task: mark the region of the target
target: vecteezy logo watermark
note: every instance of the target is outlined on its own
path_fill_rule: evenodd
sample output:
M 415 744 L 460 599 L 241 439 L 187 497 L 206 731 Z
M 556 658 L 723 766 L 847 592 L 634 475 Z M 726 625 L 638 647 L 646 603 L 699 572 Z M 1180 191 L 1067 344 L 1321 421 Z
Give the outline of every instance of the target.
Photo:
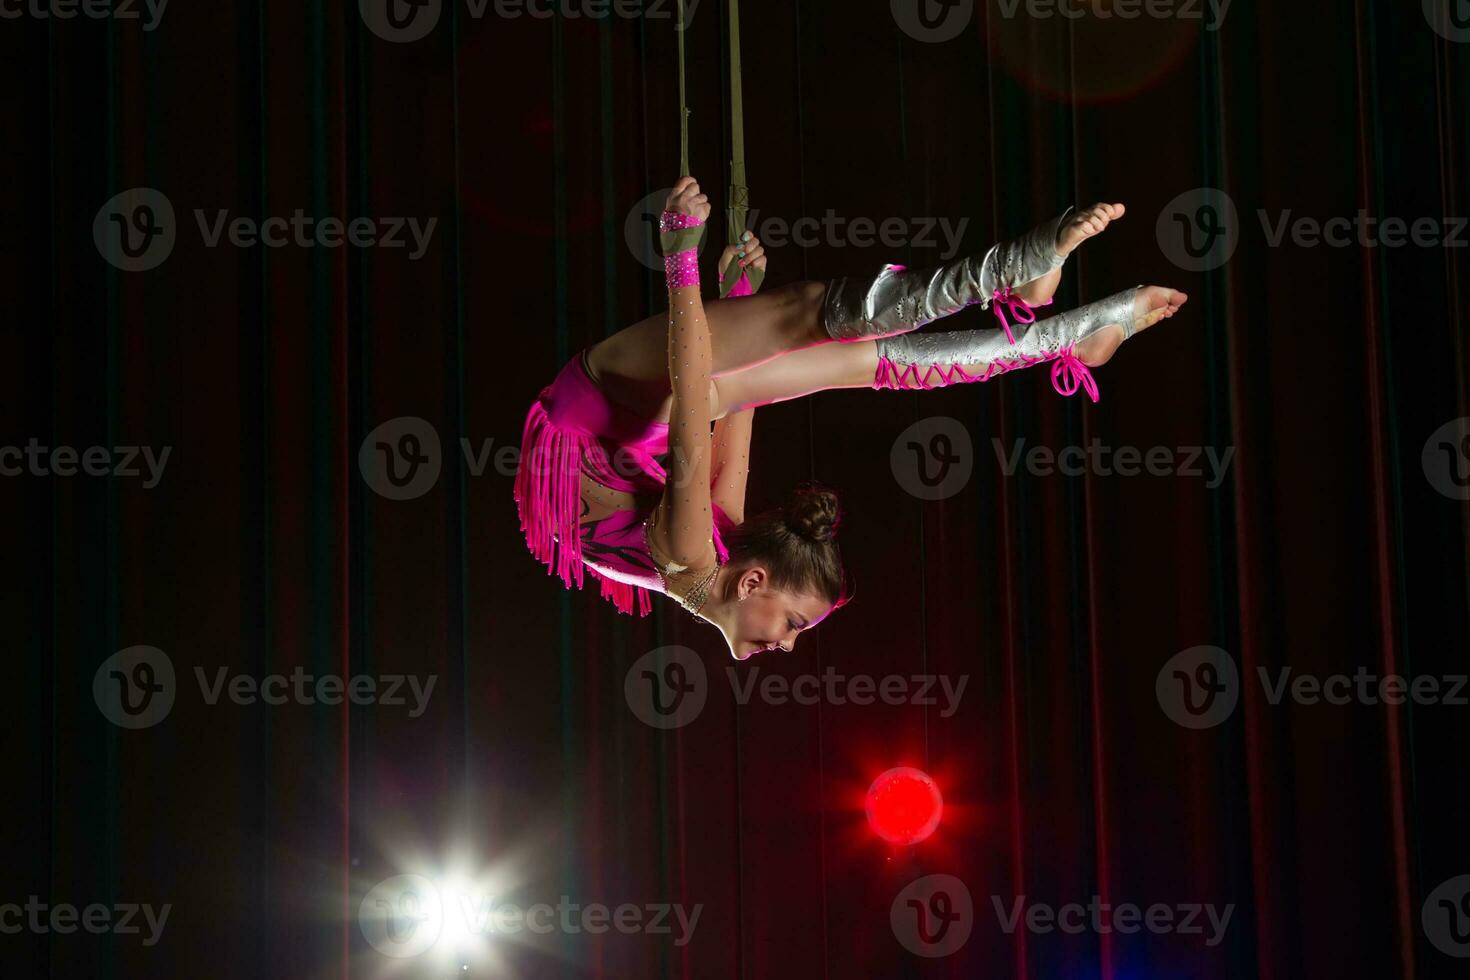
M 36 895 L 30 895 L 23 906 L 17 903 L 0 904 L 0 934 L 13 935 L 25 932 L 41 935 L 52 933 L 68 935 L 81 929 L 95 935 L 113 934 L 121 936 L 141 934 L 140 924 L 146 922 L 149 934 L 142 941 L 143 947 L 151 947 L 157 944 L 171 912 L 172 903 L 165 903 L 156 910 L 148 903 L 89 904 L 83 907 L 67 903 L 45 903 Z
M 1183 271 L 1202 272 L 1219 268 L 1229 261 L 1238 246 L 1240 234 L 1239 214 L 1233 201 L 1224 191 L 1210 187 L 1203 187 L 1177 195 L 1160 213 L 1156 226 L 1156 236 L 1162 252 Z
M 459 939 L 528 933 L 546 935 L 558 931 L 566 935 L 607 933 L 611 928 L 622 934 L 672 935 L 675 947 L 688 945 L 702 913 L 702 903 L 686 908 L 682 903 L 623 903 L 613 907 L 600 903 L 575 903 L 565 894 L 554 904 L 539 902 L 523 906 L 479 890 L 456 891 L 440 887 L 420 875 L 399 875 L 378 883 L 367 893 L 359 907 L 359 927 L 371 946 L 385 955 L 396 958 L 416 957 L 432 949 L 443 935 Z
M 491 12 L 501 19 L 513 20 L 526 18 L 546 20 L 551 18 L 600 20 L 612 18 L 678 22 L 677 0 L 464 0 L 469 19 L 478 21 Z M 359 9 L 365 23 L 374 34 L 388 42 L 409 43 L 425 38 L 440 21 L 446 0 L 359 0 Z M 702 0 L 685 0 L 685 26 L 691 25 Z
M 758 238 L 768 247 L 779 248 L 789 243 L 805 248 L 824 246 L 831 248 L 865 248 L 880 244 L 886 248 L 895 249 L 907 247 L 934 248 L 944 244 L 937 257 L 942 261 L 949 261 L 959 253 L 964 233 L 971 219 L 962 218 L 955 222 L 946 217 L 888 218 L 880 219 L 864 216 L 847 218 L 828 208 L 822 218 L 807 216 L 788 221 L 776 216 L 763 217 L 757 209 L 749 212 L 750 224 Z
M 755 698 L 768 705 L 870 704 L 941 706 L 940 717 L 949 719 L 957 710 L 970 676 L 890 674 L 881 677 L 865 674 L 844 675 L 829 665 L 821 675 L 808 673 L 789 677 L 770 673 L 763 678 L 759 666 L 749 667 L 743 679 L 733 666 L 724 669 L 737 705 L 746 706 Z M 625 698 L 637 718 L 654 728 L 667 729 L 683 727 L 696 719 L 708 701 L 707 673 L 697 654 L 685 646 L 665 646 L 644 655 L 629 668 L 624 681 Z
M 708 684 L 704 666 L 697 653 L 687 647 L 672 645 L 658 648 L 642 656 L 629 668 L 624 681 L 624 697 L 637 718 L 652 727 L 667 730 L 681 727 L 697 718 L 705 705 L 708 694 Z
M 173 447 L 164 446 L 160 451 L 148 446 L 88 447 L 80 450 L 70 446 L 46 447 L 34 436 L 24 446 L 0 446 L 0 476 L 10 477 L 28 475 L 43 477 L 68 477 L 80 474 L 89 476 L 125 478 L 144 476 L 142 488 L 153 489 L 160 481 Z M 137 467 L 140 460 L 147 471 L 146 475 Z
M 408 717 L 419 718 L 425 711 L 438 677 L 429 674 L 426 681 L 415 675 L 354 675 L 348 678 L 332 674 L 311 675 L 298 665 L 290 674 L 269 674 L 259 678 L 244 674 L 231 675 L 228 667 L 219 667 L 211 674 L 197 665 L 193 671 L 203 703 L 214 707 L 224 698 L 239 706 L 296 704 L 305 706 L 350 704 L 409 707 Z M 178 689 L 172 660 L 160 649 L 148 646 L 133 646 L 120 651 L 103 662 L 94 675 L 93 696 L 103 716 L 124 729 L 150 728 L 165 719 L 173 707 Z
M 1421 911 L 1421 920 L 1424 931 L 1431 944 L 1442 953 L 1455 958 L 1470 958 L 1470 873 L 1450 879 L 1439 886 L 1427 896 Z
M 1339 673 L 1324 676 L 1296 672 L 1290 665 L 1272 669 L 1258 665 L 1256 675 L 1266 703 L 1276 707 L 1287 701 L 1299 706 L 1398 705 L 1410 702 L 1421 705 L 1470 706 L 1470 675 L 1422 675 L 1411 678 L 1396 674 L 1380 675 L 1360 665 L 1353 674 Z M 1201 729 L 1217 726 L 1232 715 L 1243 687 L 1234 661 L 1227 652 L 1216 647 L 1200 646 L 1181 652 L 1164 665 L 1156 679 L 1156 691 L 1161 708 L 1172 720 L 1186 728 Z
M 369 487 L 380 495 L 393 500 L 404 500 L 416 498 L 428 492 L 437 482 L 441 468 L 441 450 L 439 437 L 434 427 L 423 418 L 404 416 L 387 421 L 369 432 L 360 445 L 358 457 L 359 470 Z
M 411 262 L 423 258 L 438 222 L 437 218 L 398 217 L 345 219 L 309 216 L 299 207 L 290 217 L 274 216 L 260 220 L 245 216 L 231 217 L 229 210 L 219 209 L 211 216 L 202 208 L 193 212 L 204 247 L 215 248 L 225 241 L 238 248 L 343 247 L 395 249 L 413 247 L 407 256 Z M 105 203 L 94 221 L 94 239 L 103 258 L 123 271 L 146 271 L 161 265 L 173 251 L 179 234 L 173 208 L 165 194 L 149 188 L 139 188 L 124 192 Z
M 204 668 L 196 666 L 194 672 L 203 700 L 211 706 L 217 704 L 224 694 L 235 705 L 248 706 L 260 703 L 272 706 L 291 704 L 310 706 L 318 704 L 333 706 L 348 702 L 357 705 L 380 705 L 392 707 L 409 707 L 408 716 L 416 719 L 424 713 L 437 681 L 437 675 L 428 675 L 426 682 L 417 675 L 386 674 L 379 677 L 361 674 L 347 678 L 331 673 L 316 675 L 307 673 L 298 664 L 290 674 L 269 674 L 259 678 L 244 674 L 231 675 L 228 667 L 218 667 L 210 678 Z M 407 699 L 410 693 L 412 697 L 411 708 Z
M 417 217 L 354 218 L 350 220 L 334 217 L 316 218 L 297 208 L 290 218 L 275 216 L 259 221 L 250 217 L 231 217 L 227 210 L 219 208 L 211 218 L 203 209 L 195 209 L 194 214 L 204 244 L 210 248 L 218 247 L 222 239 L 239 248 L 269 247 L 336 248 L 348 245 L 359 248 L 397 249 L 412 246 L 408 259 L 415 262 L 425 255 L 438 221 L 436 216 L 422 221 Z
M 433 946 L 443 930 L 444 907 L 437 889 L 431 881 L 419 875 L 398 875 L 378 883 L 365 896 L 359 907 L 359 926 L 365 938 L 375 949 L 391 957 L 407 958 L 419 956 Z
M 905 34 L 918 41 L 926 43 L 944 43 L 959 37 L 971 24 L 974 12 L 974 0 L 890 0 L 890 9 L 895 22 Z
M 1037 902 L 1028 903 L 1025 894 L 1006 901 L 999 896 L 990 896 L 1000 928 L 1007 934 L 1014 934 L 1023 922 L 1028 932 L 1044 935 L 1055 930 L 1074 935 L 1090 931 L 1097 934 L 1121 933 L 1132 934 L 1142 930 L 1154 934 L 1205 935 L 1206 921 L 1210 929 L 1205 945 L 1213 948 L 1222 941 L 1234 911 L 1234 903 L 1228 904 L 1221 911 L 1213 904 L 1186 903 L 1175 905 L 1156 903 L 1143 907 L 1130 903 L 1111 904 L 1094 895 L 1087 904 L 1069 903 L 1058 906 Z
M 1227 651 L 1217 647 L 1204 645 L 1184 650 L 1170 659 L 1161 669 L 1156 678 L 1156 696 L 1163 711 L 1173 721 L 1185 728 L 1204 729 L 1219 725 L 1233 713 L 1240 697 L 1239 673 L 1234 660 Z
M 1448 40 L 1458 43 L 1470 42 L 1470 5 L 1463 0 L 1421 0 L 1426 20 L 1434 31 Z
M 1292 208 L 1273 214 L 1265 208 L 1255 211 L 1266 247 L 1280 248 L 1287 244 L 1297 248 L 1395 248 L 1406 247 L 1459 249 L 1470 245 L 1470 218 L 1456 217 L 1380 218 L 1361 208 L 1354 216 L 1334 216 L 1324 219 L 1296 214 Z M 1156 228 L 1160 248 L 1175 265 L 1186 271 L 1210 271 L 1230 261 L 1240 241 L 1241 227 L 1237 208 L 1230 196 L 1220 189 L 1204 187 L 1179 195 L 1161 211 Z
M 1421 456 L 1421 464 L 1427 480 L 1436 491 L 1452 500 L 1470 500 L 1470 416 L 1450 421 L 1435 431 L 1425 443 Z
M 928 248 L 944 245 L 939 259 L 946 262 L 959 253 L 964 233 L 971 219 L 961 218 L 956 223 L 947 218 L 926 217 L 907 219 L 895 217 L 880 219 L 869 217 L 846 218 L 829 208 L 822 218 L 807 216 L 790 221 L 776 216 L 763 216 L 757 208 L 748 212 L 747 225 L 766 248 L 779 248 L 791 243 L 800 247 L 865 248 L 880 244 L 886 248 L 897 249 L 909 246 Z M 640 263 L 651 270 L 663 272 L 664 264 L 659 243 L 659 219 L 671 188 L 646 195 L 629 211 L 624 222 L 625 241 L 630 251 Z M 699 251 L 701 255 L 711 236 L 707 235 L 700 241 Z
M 626 245 L 639 263 L 651 270 L 662 272 L 665 267 L 660 242 L 660 219 L 672 188 L 666 188 L 649 194 L 634 205 L 626 215 L 623 228 Z M 712 235 L 706 234 L 700 239 L 697 251 L 702 256 Z
M 1257 667 L 1257 674 L 1269 705 L 1278 705 L 1289 695 L 1292 702 L 1301 705 L 1329 704 L 1338 706 L 1352 704 L 1373 705 L 1384 704 L 1397 705 L 1409 700 L 1422 705 L 1468 706 L 1470 702 L 1465 693 L 1470 675 L 1416 676 L 1412 680 L 1402 675 L 1378 675 L 1361 666 L 1351 676 L 1339 673 L 1324 677 L 1308 674 L 1293 675 L 1293 667 L 1277 668 L 1274 678 L 1266 667 Z
M 1354 217 L 1338 216 L 1322 220 L 1308 216 L 1295 216 L 1293 209 L 1286 209 L 1274 217 L 1266 209 L 1258 209 L 1257 213 L 1267 245 L 1279 249 L 1289 233 L 1292 244 L 1299 248 L 1312 248 L 1322 245 L 1334 248 L 1397 248 L 1411 245 L 1422 248 L 1465 248 L 1470 242 L 1465 235 L 1470 219 L 1421 217 L 1412 220 L 1398 217 L 1380 218 L 1361 208 Z
M 973 904 L 967 887 L 961 879 L 947 874 L 936 874 L 922 877 L 911 882 L 898 893 L 890 907 L 890 925 L 895 936 L 904 947 L 914 954 L 928 958 L 937 958 L 950 955 L 959 950 L 968 940 L 974 924 Z
M 1044 20 L 1058 18 L 1069 20 L 1083 19 L 1132 21 L 1142 18 L 1157 20 L 1202 21 L 1206 31 L 1214 32 L 1221 29 L 1233 0 L 1111 0 L 1105 3 L 1098 0 L 997 0 L 997 6 L 1004 18 L 1013 19 L 1021 12 L 1029 19 Z
M 104 717 L 120 727 L 128 729 L 141 729 L 151 727 L 164 720 L 172 709 L 176 692 L 175 676 L 172 662 L 161 649 L 139 644 L 119 651 L 102 663 L 94 674 L 93 691 L 94 699 Z
M 112 19 L 122 21 L 141 20 L 145 8 L 149 17 L 143 24 L 144 32 L 151 32 L 159 26 L 169 0 L 0 0 L 0 19 L 14 20 L 24 18 L 68 20 L 80 15 L 95 20 Z
M 423 496 L 435 486 L 442 471 L 443 455 L 437 431 L 430 422 L 415 416 L 402 416 L 382 423 L 366 435 L 359 447 L 357 467 L 371 490 L 388 499 L 407 500 Z M 494 438 L 474 440 L 464 436 L 459 442 L 467 475 L 481 478 L 492 465 L 500 476 L 514 477 L 523 466 L 540 475 L 555 473 L 563 460 L 554 446 L 545 446 L 546 452 L 525 454 L 519 446 L 507 444 L 496 448 Z M 587 451 L 612 472 L 629 478 L 643 473 L 646 458 L 621 445 L 611 452 L 596 444 Z M 664 479 L 668 486 L 684 486 L 697 475 L 695 460 L 676 449 L 666 457 Z
M 1177 476 L 1183 478 L 1204 478 L 1206 488 L 1213 490 L 1222 484 L 1233 458 L 1235 447 L 1227 447 L 1223 454 L 1214 447 L 1152 447 L 1145 450 L 1130 446 L 1112 447 L 1103 445 L 1100 439 L 1094 437 L 1087 447 L 1069 446 L 1054 452 L 1050 447 L 1036 446 L 1026 449 L 1026 439 L 1017 439 L 1008 451 L 1000 438 L 992 437 L 992 444 L 998 462 L 1007 477 L 1014 476 L 1023 460 L 1028 473 L 1034 476 L 1047 476 L 1057 473 L 1071 477 L 1090 475 L 1100 477 L 1118 476 L 1133 477 L 1145 471 L 1151 476 Z M 1208 467 L 1200 468 L 1201 459 Z
M 177 226 L 173 206 L 164 194 L 151 188 L 139 187 L 120 193 L 104 204 L 94 220 L 93 230 L 95 243 L 104 259 L 121 270 L 131 272 L 147 271 L 161 265 L 172 252 L 177 240 Z
M 973 472 L 975 456 L 969 430 L 960 420 L 946 416 L 933 416 L 918 421 L 908 427 L 895 438 L 890 451 L 890 467 L 897 483 L 908 493 L 921 500 L 937 500 L 946 499 L 960 492 L 968 483 Z
M 942 693 L 944 704 L 939 717 L 949 718 L 956 712 L 970 675 L 960 675 L 957 684 L 950 676 L 922 674 L 908 675 L 891 674 L 878 678 L 866 674 L 842 675 L 829 665 L 820 677 L 814 674 L 802 674 L 790 679 L 773 673 L 761 680 L 759 666 L 751 667 L 743 683 L 734 668 L 727 666 L 726 670 L 738 705 L 747 705 L 759 686 L 760 700 L 764 703 L 778 705 L 794 702 L 803 705 L 822 703 L 833 705 L 853 704 L 870 705 L 876 700 L 889 705 L 936 706 Z

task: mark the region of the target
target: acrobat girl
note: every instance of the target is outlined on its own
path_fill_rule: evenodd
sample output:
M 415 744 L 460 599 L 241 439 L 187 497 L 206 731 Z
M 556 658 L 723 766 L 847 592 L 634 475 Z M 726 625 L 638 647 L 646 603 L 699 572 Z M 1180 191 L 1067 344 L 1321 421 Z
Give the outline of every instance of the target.
M 1019 238 L 995 245 L 986 252 L 918 272 L 888 264 L 872 277 L 798 282 L 768 291 L 703 301 L 696 252 L 712 207 L 694 179 L 685 175 L 668 197 L 660 224 L 669 296 L 667 313 L 632 325 L 574 355 L 532 405 L 526 419 L 514 495 L 529 549 L 569 588 L 591 574 L 621 613 L 649 615 L 651 592 L 670 596 L 697 618 L 718 627 L 735 659 L 785 649 L 851 597 L 836 538 L 841 514 L 836 493 L 809 480 L 797 486 L 782 506 L 746 519 L 744 507 L 753 416 L 757 407 L 836 388 L 924 390 L 989 379 L 1017 369 L 1048 365 L 1057 392 L 1100 397 L 1090 369 L 1106 363 L 1125 340 L 1177 312 L 1188 297 L 1173 289 L 1141 286 L 1039 321 L 1034 308 L 1052 303 L 1066 257 L 1125 213 L 1118 203 L 1068 211 Z M 993 329 L 933 332 L 918 329 L 974 304 L 992 307 L 1001 324 Z M 746 231 L 741 245 L 725 249 L 718 271 L 737 261 L 745 274 L 763 275 L 767 260 L 759 239 Z

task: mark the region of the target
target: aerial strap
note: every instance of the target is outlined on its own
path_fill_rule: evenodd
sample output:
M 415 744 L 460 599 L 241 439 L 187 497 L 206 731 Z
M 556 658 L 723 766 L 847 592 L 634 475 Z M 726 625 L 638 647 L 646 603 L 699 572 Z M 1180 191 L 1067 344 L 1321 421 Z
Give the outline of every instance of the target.
M 749 210 L 749 189 L 746 185 L 743 121 L 743 101 L 740 53 L 740 28 L 738 0 L 727 0 L 729 12 L 729 45 L 731 100 L 731 140 L 732 154 L 727 202 L 727 244 L 738 245 L 746 229 Z M 676 0 L 678 11 L 678 47 L 681 151 L 680 162 L 680 175 L 689 175 L 689 110 L 687 100 L 685 44 L 686 22 L 684 0 Z M 734 289 L 736 295 L 747 295 L 758 290 L 764 279 L 764 270 L 752 266 L 742 270 L 737 261 L 732 260 L 720 285 L 720 297 L 729 296 Z M 736 289 L 743 277 L 748 285 Z

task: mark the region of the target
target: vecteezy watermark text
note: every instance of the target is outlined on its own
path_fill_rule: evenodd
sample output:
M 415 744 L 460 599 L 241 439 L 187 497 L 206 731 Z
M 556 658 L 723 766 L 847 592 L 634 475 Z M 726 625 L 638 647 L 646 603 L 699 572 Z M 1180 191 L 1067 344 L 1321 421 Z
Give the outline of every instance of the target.
M 876 678 L 866 674 L 842 675 L 829 665 L 821 675 L 801 674 L 791 678 L 775 674 L 760 677 L 761 667 L 750 667 L 743 682 L 733 667 L 727 665 L 726 672 L 738 704 L 746 706 L 758 689 L 762 703 L 777 705 L 792 702 L 803 705 L 822 703 L 832 705 L 868 705 L 877 702 L 890 705 L 937 705 L 942 693 L 944 705 L 939 717 L 950 718 L 957 709 L 969 679 L 968 675 L 960 675 L 956 684 L 950 676 L 921 674 L 907 675 L 891 674 Z
M 1190 21 L 1202 21 L 1207 32 L 1221 30 L 1233 0 L 1111 0 L 1105 3 L 1098 0 L 996 0 L 996 6 L 1004 18 L 1015 19 L 1021 13 L 1030 19 L 1043 20 L 1058 18 L 1069 20 L 1091 19 L 1132 21 L 1142 19 Z
M 970 218 L 952 220 L 946 217 L 876 218 L 868 216 L 846 217 L 829 208 L 822 217 L 804 216 L 792 219 L 764 214 L 758 209 L 752 209 L 747 215 L 747 227 L 766 248 L 780 248 L 792 243 L 805 249 L 820 246 L 837 249 L 879 247 L 896 250 L 910 246 L 918 248 L 940 248 L 939 262 L 949 261 L 959 254 Z M 646 196 L 630 209 L 624 220 L 625 244 L 640 263 L 652 270 L 663 271 L 664 265 L 659 246 L 659 219 L 671 188 L 665 188 Z M 709 237 L 700 243 L 701 254 Z
M 260 245 L 271 248 L 281 248 L 289 246 L 335 248 L 346 244 L 361 248 L 406 248 L 411 236 L 413 249 L 407 256 L 412 262 L 420 259 L 426 252 L 438 220 L 432 217 L 421 223 L 418 217 L 387 217 L 380 219 L 361 217 L 349 220 L 334 217 L 316 218 L 297 208 L 290 217 L 270 217 L 261 221 L 245 216 L 231 218 L 228 210 L 220 209 L 210 218 L 202 208 L 193 212 L 206 247 L 217 247 L 223 236 L 235 247 L 250 248 Z
M 443 467 L 445 455 L 437 429 L 425 419 L 415 416 L 401 416 L 383 423 L 368 433 L 360 443 L 358 457 L 359 471 L 371 490 L 391 500 L 411 500 L 427 494 L 437 483 Z M 482 477 L 489 468 L 501 476 L 514 477 L 525 467 L 538 476 L 555 472 L 562 460 L 552 446 L 546 453 L 524 452 L 521 447 L 508 443 L 497 448 L 495 438 L 473 440 L 462 436 L 459 446 L 467 476 Z M 632 477 L 643 473 L 648 458 L 622 446 L 610 452 L 599 444 L 588 447 L 588 455 L 617 476 Z M 685 485 L 697 475 L 697 455 L 687 454 L 676 446 L 663 459 L 666 485 L 676 487 Z
M 1218 910 L 1214 904 L 1186 903 L 1175 905 L 1156 903 L 1144 907 L 1131 903 L 1107 903 L 1094 894 L 1086 904 L 1070 903 L 1055 906 L 1040 902 L 1028 902 L 1026 895 L 1014 896 L 1008 901 L 993 895 L 991 901 L 1000 927 L 1006 934 L 1014 934 L 1023 923 L 1028 932 L 1042 934 L 1058 931 L 1074 935 L 1090 931 L 1097 934 L 1147 932 L 1153 934 L 1204 935 L 1207 923 L 1210 930 L 1204 945 L 1211 947 L 1218 945 L 1223 939 L 1234 911 L 1233 902 Z
M 1421 675 L 1411 678 L 1396 674 L 1380 675 L 1361 665 L 1352 676 L 1340 673 L 1323 676 L 1308 674 L 1295 674 L 1293 668 L 1285 666 L 1272 671 L 1265 667 L 1257 667 L 1258 677 L 1266 698 L 1271 705 L 1278 705 L 1287 698 L 1299 705 L 1403 704 L 1407 701 L 1422 705 L 1441 704 L 1451 706 L 1468 706 L 1470 701 L 1465 694 L 1470 675 Z
M 680 903 L 623 903 L 612 906 L 597 902 L 579 903 L 563 893 L 555 904 L 538 902 L 521 905 L 479 889 L 440 885 L 420 875 L 398 875 L 378 883 L 365 896 L 359 908 L 359 926 L 370 945 L 386 955 L 401 959 L 418 956 L 432 949 L 445 933 L 460 939 L 529 933 L 543 935 L 559 932 L 564 935 L 601 934 L 614 930 L 623 934 L 672 935 L 675 947 L 688 945 L 702 913 L 702 903 L 687 907 Z
M 67 903 L 46 903 L 38 895 L 30 895 L 24 905 L 13 903 L 0 904 L 0 934 L 13 935 L 28 931 L 35 934 L 57 933 L 64 936 L 80 930 L 93 934 L 139 935 L 141 931 L 138 919 L 140 913 L 148 928 L 148 935 L 141 943 L 147 948 L 157 944 L 171 912 L 172 903 L 165 903 L 156 911 L 151 904 L 119 903 L 112 905 L 94 903 L 81 907 Z
M 1055 19 L 1108 21 L 1112 20 L 1131 21 L 1142 19 L 1183 22 L 1201 22 L 1207 32 L 1221 30 L 1233 0 L 997 0 L 993 3 L 986 1 L 987 9 L 1008 20 L 1024 17 L 1043 21 Z M 945 43 L 964 35 L 974 20 L 976 0 L 890 0 L 890 9 L 895 22 L 910 37 L 924 43 Z
M 1341 672 L 1324 675 L 1301 672 L 1290 666 L 1271 668 L 1257 665 L 1255 674 L 1266 704 L 1275 707 L 1287 702 L 1301 706 L 1394 705 L 1408 704 L 1470 707 L 1470 675 L 1457 674 L 1408 676 L 1396 674 L 1382 674 L 1361 665 L 1351 674 Z M 1157 699 L 1164 713 L 1183 728 L 1200 729 L 1216 727 L 1232 716 L 1242 693 L 1242 677 L 1231 654 L 1216 646 L 1197 646 L 1175 655 L 1160 669 L 1155 682 Z
M 463 0 L 468 19 L 478 21 L 493 13 L 496 17 L 507 20 L 559 18 L 569 20 L 643 19 L 676 23 L 679 15 L 675 0 Z M 359 0 L 359 11 L 367 27 L 382 40 L 397 43 L 411 43 L 427 37 L 441 20 L 446 5 L 453 5 L 458 0 Z M 685 0 L 684 18 L 686 26 L 691 25 L 702 0 Z
M 157 487 L 172 450 L 168 445 L 157 450 L 149 446 L 88 447 L 84 449 L 68 446 L 49 447 L 41 444 L 38 438 L 32 437 L 25 446 L 0 446 L 0 476 L 13 477 L 22 475 L 68 477 L 78 475 L 130 478 L 145 475 L 137 468 L 140 461 L 148 471 L 141 487 L 148 490 Z
M 142 19 L 144 9 L 149 16 L 143 25 L 144 32 L 153 32 L 159 25 L 170 0 L 0 0 L 0 19 L 13 20 L 22 18 L 68 20 L 81 16 L 95 20 L 112 19 L 122 21 L 134 21 Z
M 329 673 L 312 674 L 298 664 L 289 674 L 273 673 L 260 676 L 234 673 L 224 665 L 210 672 L 197 665 L 193 671 L 203 703 L 213 706 L 226 699 L 239 706 L 264 705 L 274 707 L 290 704 L 306 706 L 351 704 L 409 708 L 409 717 L 418 718 L 425 712 L 438 677 L 396 674 L 343 676 Z M 172 661 L 163 650 L 145 644 L 122 649 L 105 660 L 94 673 L 93 697 L 103 715 L 119 727 L 130 729 L 150 728 L 164 720 L 171 711 L 179 690 Z
M 969 675 L 893 674 L 877 677 L 867 674 L 842 674 L 829 665 L 821 674 L 804 673 L 791 677 L 771 673 L 763 677 L 759 665 L 740 670 L 727 664 L 725 671 L 736 703 L 743 706 L 757 699 L 765 704 L 894 705 L 941 706 L 940 717 L 949 718 L 956 712 L 969 680 Z M 710 684 L 702 660 L 691 648 L 670 644 L 643 655 L 629 667 L 624 680 L 624 696 L 631 710 L 644 723 L 659 729 L 679 728 L 696 720 L 707 702 Z
M 353 248 L 407 249 L 409 261 L 417 261 L 426 254 L 439 218 L 397 217 L 343 217 L 310 215 L 298 207 L 291 214 L 263 217 L 232 215 L 228 209 L 194 209 L 194 220 L 204 247 L 215 248 L 225 242 L 237 248 Z M 104 259 L 122 271 L 138 272 L 156 268 L 168 259 L 177 244 L 179 228 L 172 203 L 164 193 L 142 186 L 118 194 L 100 208 L 93 222 L 94 242 Z
M 1100 439 L 1094 437 L 1086 447 L 1073 445 L 1055 451 L 1046 445 L 1027 448 L 1025 439 L 1017 439 L 1008 451 L 1001 439 L 993 437 L 992 444 L 997 460 L 1006 476 L 1014 476 L 1024 462 L 1027 472 L 1034 476 L 1047 476 L 1057 473 L 1072 477 L 1091 475 L 1099 477 L 1119 476 L 1130 477 L 1146 473 L 1153 476 L 1176 476 L 1184 478 L 1205 478 L 1207 489 L 1215 489 L 1222 484 L 1233 458 L 1235 447 L 1228 447 L 1221 453 L 1213 446 L 1152 447 L 1145 449 L 1129 446 L 1105 446 Z M 1201 469 L 1202 460 L 1208 466 Z
M 1324 217 L 1298 214 L 1292 207 L 1275 212 L 1259 207 L 1255 213 L 1266 247 L 1392 249 L 1404 247 L 1458 249 L 1470 247 L 1470 218 L 1450 216 L 1382 217 L 1361 208 L 1353 215 L 1331 215 Z M 1178 267 L 1187 271 L 1210 271 L 1224 266 L 1232 257 L 1242 236 L 1242 219 L 1231 195 L 1215 187 L 1202 187 L 1178 195 L 1163 208 L 1156 223 L 1156 235 L 1162 251 Z

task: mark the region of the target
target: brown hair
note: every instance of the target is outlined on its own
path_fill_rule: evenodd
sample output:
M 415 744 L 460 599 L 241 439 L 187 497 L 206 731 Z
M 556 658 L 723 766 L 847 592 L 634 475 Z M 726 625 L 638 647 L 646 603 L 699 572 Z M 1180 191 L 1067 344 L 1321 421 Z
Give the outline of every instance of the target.
M 750 518 L 724 535 L 730 563 L 764 566 L 769 572 L 771 587 L 797 594 L 814 594 L 833 603 L 834 609 L 846 604 L 851 597 L 836 537 L 842 514 L 837 495 L 830 489 L 810 480 L 797 485 L 783 504 Z

